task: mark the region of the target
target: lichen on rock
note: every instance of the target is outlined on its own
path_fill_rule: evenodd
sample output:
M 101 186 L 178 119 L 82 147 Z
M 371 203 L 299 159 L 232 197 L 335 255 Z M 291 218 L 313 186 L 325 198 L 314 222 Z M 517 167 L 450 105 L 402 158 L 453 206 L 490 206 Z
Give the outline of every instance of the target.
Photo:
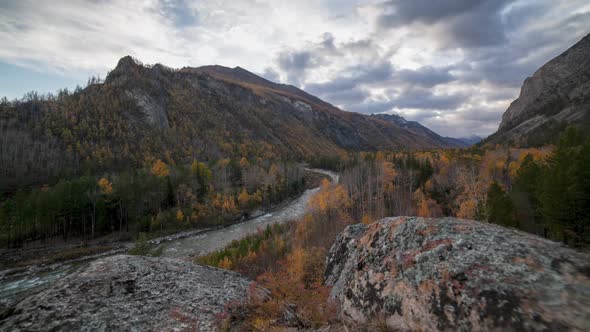
M 343 319 L 364 324 L 376 319 L 384 320 L 388 327 L 397 330 L 463 330 L 590 330 L 590 255 L 572 250 L 560 244 L 525 233 L 491 224 L 451 218 L 434 219 L 410 217 L 385 218 L 370 225 L 355 225 L 347 227 L 339 236 L 331 249 L 326 263 L 325 282 L 333 287 L 331 296 L 339 303 Z
M 246 278 L 234 272 L 203 266 L 180 260 L 137 256 L 118 255 L 94 261 L 88 266 L 66 277 L 38 293 L 28 297 L 11 308 L 0 317 L 0 330 L 5 331 L 140 331 L 163 331 L 186 330 L 208 331 L 215 329 L 219 314 L 223 313 L 226 304 L 235 304 L 247 301 L 251 282 Z

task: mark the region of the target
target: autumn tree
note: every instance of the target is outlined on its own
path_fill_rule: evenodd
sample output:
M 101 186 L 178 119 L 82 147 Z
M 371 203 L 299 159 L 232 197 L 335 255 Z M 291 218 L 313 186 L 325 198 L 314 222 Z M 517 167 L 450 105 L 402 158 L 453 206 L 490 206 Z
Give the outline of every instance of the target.
M 165 177 L 169 176 L 170 172 L 168 166 L 162 160 L 158 159 L 152 166 L 151 170 L 151 174 L 157 177 Z

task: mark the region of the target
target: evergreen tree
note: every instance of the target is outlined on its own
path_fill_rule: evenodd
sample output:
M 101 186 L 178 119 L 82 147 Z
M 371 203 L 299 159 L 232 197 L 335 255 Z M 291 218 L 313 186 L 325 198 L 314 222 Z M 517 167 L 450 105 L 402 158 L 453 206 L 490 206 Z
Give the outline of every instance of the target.
M 562 137 L 555 151 L 551 156 L 547 158 L 547 165 L 544 174 L 539 196 L 540 204 L 540 210 L 544 220 L 551 233 L 551 237 L 557 240 L 560 240 L 567 244 L 571 244 L 575 242 L 576 232 L 575 228 L 579 217 L 582 212 L 579 204 L 582 200 L 583 193 L 579 192 L 580 188 L 578 181 L 579 169 L 578 162 L 580 161 L 578 144 L 582 141 L 579 134 L 573 127 L 569 127 Z
M 510 227 L 518 227 L 518 222 L 516 218 L 514 206 L 511 199 L 497 182 L 493 182 L 489 187 L 486 205 L 487 218 L 488 222 Z

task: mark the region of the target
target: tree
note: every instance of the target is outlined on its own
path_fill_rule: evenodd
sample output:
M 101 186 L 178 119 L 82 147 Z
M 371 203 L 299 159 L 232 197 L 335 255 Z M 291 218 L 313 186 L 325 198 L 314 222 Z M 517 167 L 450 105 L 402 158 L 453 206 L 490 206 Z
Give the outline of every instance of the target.
M 102 193 L 103 194 L 107 195 L 112 194 L 113 190 L 112 183 L 107 179 L 103 177 L 98 181 L 98 185 Z
M 493 223 L 505 226 L 514 227 L 518 227 L 518 222 L 516 218 L 514 206 L 510 198 L 498 183 L 494 181 L 489 187 L 487 195 L 486 207 L 487 221 Z
M 539 215 L 539 187 L 542 177 L 542 168 L 534 159 L 533 154 L 528 154 L 523 158 L 522 162 L 517 170 L 510 195 L 514 203 L 518 220 L 520 225 L 524 230 L 542 235 L 545 235 L 541 223 L 542 221 Z
M 250 200 L 250 196 L 245 188 L 244 187 L 238 197 L 238 202 L 242 210 L 246 210 L 248 208 Z
M 248 167 L 249 165 L 248 159 L 246 157 L 242 157 L 239 163 L 240 167 L 243 168 L 243 169 Z
M 198 185 L 197 192 L 197 198 L 199 202 L 203 202 L 205 196 L 206 196 L 208 189 L 208 185 L 212 178 L 212 172 L 204 163 L 194 160 L 191 166 L 191 174 L 196 177 Z
M 170 172 L 167 165 L 161 160 L 159 158 L 153 165 L 151 169 L 151 174 L 157 177 L 164 177 L 169 176 Z
M 588 150 L 579 146 L 582 141 L 580 135 L 575 128 L 570 127 L 563 134 L 557 147 L 553 154 L 546 159 L 546 165 L 539 190 L 540 211 L 546 224 L 551 232 L 552 237 L 571 245 L 583 240 L 580 236 L 583 226 L 585 203 L 589 201 L 583 187 L 587 180 L 582 178 L 583 174 L 588 174 L 587 165 L 582 164 L 589 159 L 579 152 Z
M 176 217 L 177 221 L 182 222 L 184 219 L 184 214 L 181 209 L 178 209 L 176 213 Z

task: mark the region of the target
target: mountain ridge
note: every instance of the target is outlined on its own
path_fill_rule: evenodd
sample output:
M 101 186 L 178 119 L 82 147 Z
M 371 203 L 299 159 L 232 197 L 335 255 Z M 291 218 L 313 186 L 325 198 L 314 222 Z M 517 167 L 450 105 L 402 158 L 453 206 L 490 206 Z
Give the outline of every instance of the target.
M 230 68 L 219 66 L 173 69 L 160 64 L 145 65 L 129 56 L 122 57 L 103 82 L 92 80 L 86 88 L 71 93 L 64 91 L 46 100 L 35 97 L 1 106 L 0 133 L 7 138 L 0 143 L 0 150 L 4 151 L 0 165 L 0 172 L 8 182 L 24 178 L 34 178 L 33 183 L 43 182 L 52 177 L 87 172 L 112 171 L 144 167 L 159 158 L 171 163 L 189 163 L 195 159 L 209 161 L 224 158 L 248 158 L 305 160 L 328 156 L 342 156 L 352 151 L 419 149 L 454 147 L 443 141 L 437 141 L 393 123 L 358 113 L 346 112 L 296 87 L 271 82 L 240 67 Z
M 590 128 L 590 116 L 588 111 L 590 107 L 590 33 L 575 44 L 539 68 L 532 76 L 525 79 L 518 98 L 514 100 L 503 115 L 502 120 L 496 133 L 487 138 L 484 142 L 493 144 L 504 143 L 522 146 L 536 146 L 550 143 L 554 143 L 560 132 L 569 125 L 575 125 L 582 128 Z

